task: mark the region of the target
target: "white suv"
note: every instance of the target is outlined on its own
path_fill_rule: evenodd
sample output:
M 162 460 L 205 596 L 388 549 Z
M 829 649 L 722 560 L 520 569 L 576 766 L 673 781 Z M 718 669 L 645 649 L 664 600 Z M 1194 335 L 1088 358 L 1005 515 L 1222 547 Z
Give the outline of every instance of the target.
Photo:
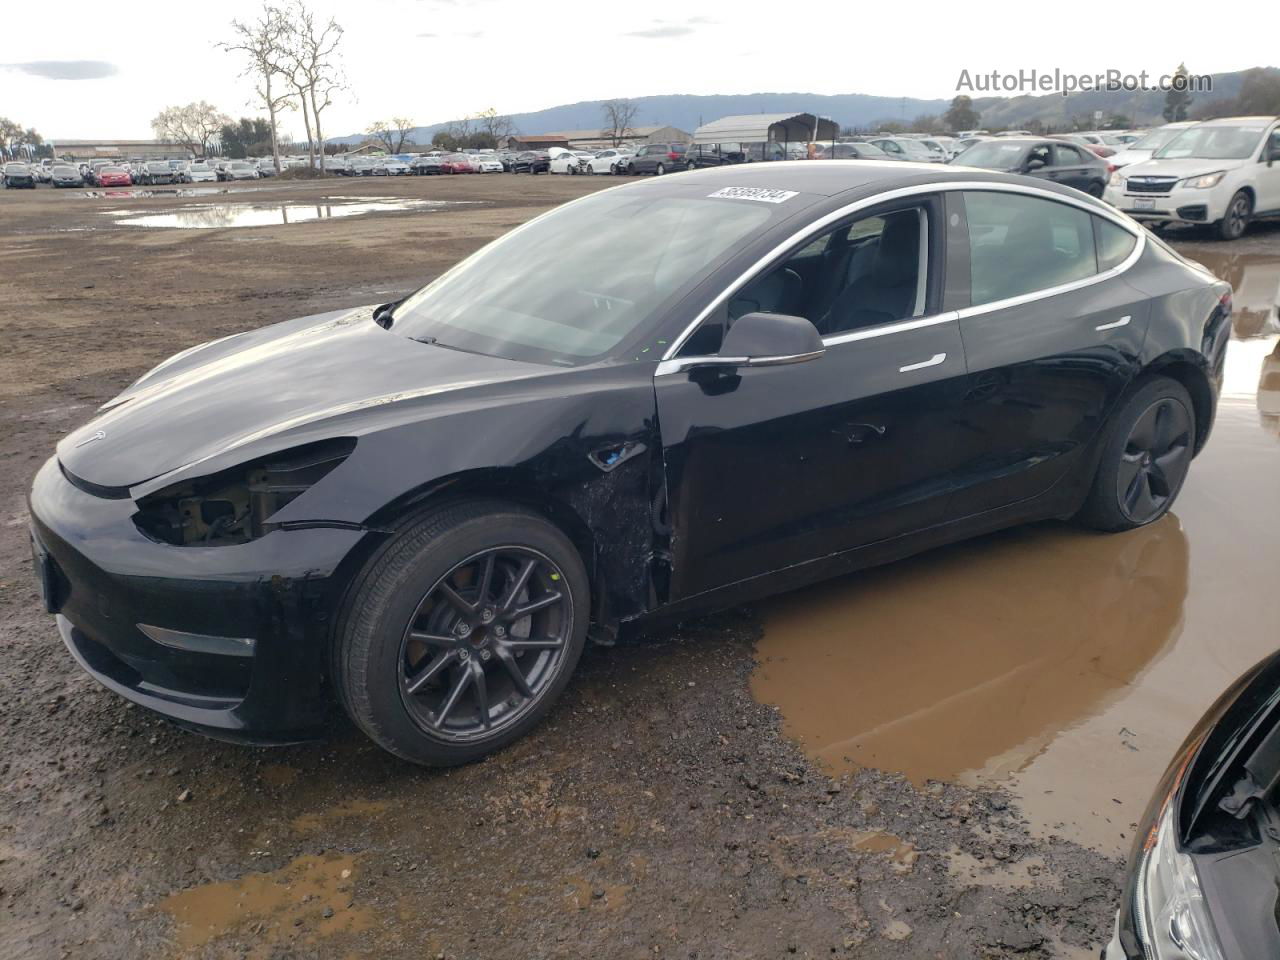
M 1240 117 L 1206 121 L 1189 127 L 1153 153 L 1151 159 L 1125 166 L 1112 174 L 1103 198 L 1139 221 L 1155 223 L 1193 223 L 1214 225 L 1223 240 L 1233 240 L 1242 235 L 1253 217 L 1280 216 L 1280 120 L 1274 117 Z

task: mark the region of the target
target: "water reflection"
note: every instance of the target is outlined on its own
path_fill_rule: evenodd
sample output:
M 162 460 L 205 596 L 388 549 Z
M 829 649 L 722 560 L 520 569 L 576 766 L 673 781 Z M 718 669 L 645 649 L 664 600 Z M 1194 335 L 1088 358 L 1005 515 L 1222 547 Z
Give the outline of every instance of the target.
M 918 784 L 927 779 L 994 779 L 1022 769 L 1061 731 L 1098 712 L 1164 652 L 1180 631 L 1188 582 L 1188 544 L 1178 520 L 1172 515 L 1151 526 L 1125 534 L 1103 535 L 1052 524 L 1016 529 L 788 595 L 763 606 L 765 627 L 751 688 L 758 699 L 781 707 L 786 732 L 832 772 L 862 765 L 903 772 Z
M 1205 265 L 1217 276 L 1231 284 L 1233 288 L 1233 335 L 1237 340 L 1280 334 L 1280 253 L 1238 253 L 1224 252 L 1219 245 L 1214 247 L 1197 247 L 1186 252 L 1191 258 Z
M 170 212 L 150 214 L 115 212 L 116 224 L 152 228 L 205 229 L 287 225 L 310 221 L 364 215 L 372 213 L 414 210 L 431 210 L 460 205 L 462 201 L 450 201 L 398 198 L 347 199 L 333 198 L 317 204 L 288 203 L 268 204 L 229 203 L 194 206 Z

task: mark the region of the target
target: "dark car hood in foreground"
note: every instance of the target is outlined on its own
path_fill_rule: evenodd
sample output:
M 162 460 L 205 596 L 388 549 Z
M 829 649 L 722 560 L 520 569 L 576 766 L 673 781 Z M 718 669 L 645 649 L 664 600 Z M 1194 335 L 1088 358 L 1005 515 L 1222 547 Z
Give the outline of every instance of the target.
M 59 462 L 75 477 L 102 488 L 122 490 L 228 450 L 292 428 L 360 410 L 560 370 L 414 342 L 373 322 L 370 307 L 289 321 L 203 345 L 164 362 L 103 408 L 99 416 L 64 439 L 57 447 Z

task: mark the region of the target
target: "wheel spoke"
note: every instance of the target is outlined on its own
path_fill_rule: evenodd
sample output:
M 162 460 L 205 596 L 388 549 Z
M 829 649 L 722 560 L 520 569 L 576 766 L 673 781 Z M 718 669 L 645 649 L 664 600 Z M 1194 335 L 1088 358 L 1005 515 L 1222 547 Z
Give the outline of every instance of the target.
M 456 638 L 422 631 L 410 631 L 408 639 L 415 640 L 428 646 L 453 648 L 456 643 Z
M 1122 456 L 1119 464 L 1117 478 L 1119 488 L 1125 490 L 1126 502 L 1128 498 L 1128 492 L 1131 488 L 1135 478 L 1142 470 L 1142 459 L 1140 454 L 1131 454 L 1126 452 Z
M 1128 447 L 1135 448 L 1140 451 L 1147 451 L 1151 449 L 1155 434 L 1155 424 L 1158 414 L 1158 407 L 1148 408 L 1134 425 L 1129 438 Z
M 537 560 L 529 559 L 524 562 L 516 577 L 508 589 L 507 593 L 502 602 L 500 608 L 504 613 L 509 611 L 513 608 L 521 593 L 524 589 L 537 564 Z
M 541 649 L 559 649 L 563 644 L 563 640 L 548 637 L 537 639 L 520 639 L 508 640 L 504 644 L 507 649 L 515 651 Z
M 470 667 L 481 726 L 485 729 L 489 729 L 491 723 L 489 702 L 485 672 L 483 667 L 477 660 L 472 659 Z
M 454 654 L 451 650 L 437 654 L 427 666 L 417 674 L 407 680 L 406 691 L 410 694 L 414 694 L 424 685 L 441 672 L 453 659 Z
M 463 598 L 446 582 L 441 582 L 437 588 L 441 596 L 451 605 L 461 612 L 469 617 L 475 612 L 475 606 L 469 603 Z
M 1170 493 L 1170 485 L 1163 469 L 1157 464 L 1153 463 L 1148 471 L 1149 488 L 1153 496 L 1162 499 L 1167 498 Z
M 559 602 L 563 598 L 559 592 L 553 592 L 518 608 L 509 614 L 508 618 L 512 620 L 519 620 L 533 613 Z
M 534 696 L 526 678 L 509 650 L 504 646 L 495 648 L 495 655 L 508 673 L 514 686 L 519 693 L 527 699 Z
M 483 606 L 488 602 L 496 560 L 496 553 L 490 552 L 485 558 L 479 585 L 476 602 L 478 606 Z
M 449 714 L 453 710 L 462 694 L 470 683 L 473 677 L 470 667 L 465 667 L 459 673 L 458 678 L 445 701 L 435 716 L 434 725 L 437 729 L 442 727 Z
M 1156 505 L 1151 488 L 1149 474 L 1144 471 L 1138 475 L 1132 495 L 1127 501 L 1130 515 L 1135 521 L 1142 521 L 1148 518 L 1156 509 Z

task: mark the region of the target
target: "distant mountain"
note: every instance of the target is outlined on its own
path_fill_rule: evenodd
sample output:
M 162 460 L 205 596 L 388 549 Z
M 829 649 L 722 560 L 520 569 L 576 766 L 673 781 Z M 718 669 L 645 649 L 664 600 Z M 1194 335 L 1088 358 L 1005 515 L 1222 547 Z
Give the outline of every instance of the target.
M 848 94 L 829 96 L 804 93 L 758 93 L 739 95 L 671 95 L 630 98 L 639 108 L 634 125 L 669 125 L 690 132 L 700 125 L 724 116 L 759 113 L 812 112 L 835 119 L 842 125 L 866 126 L 885 119 L 909 121 L 922 114 L 935 114 L 947 110 L 950 101 Z M 530 134 L 569 130 L 599 129 L 603 123 L 603 100 L 593 100 L 553 107 L 535 112 L 511 115 L 518 132 Z M 429 143 L 433 135 L 447 126 L 446 121 L 414 128 L 412 139 L 419 144 Z M 368 139 L 363 133 L 329 139 L 329 142 L 351 145 Z
M 723 116 L 758 113 L 811 112 L 835 119 L 839 125 L 865 128 L 887 120 L 907 123 L 924 114 L 943 114 L 951 99 L 896 98 L 861 94 L 822 95 L 798 92 L 731 95 L 669 95 L 632 98 L 639 108 L 635 125 L 669 125 L 691 132 L 698 126 Z M 1071 117 L 1092 117 L 1096 111 L 1127 116 L 1138 126 L 1163 123 L 1164 92 L 1080 92 L 1065 98 L 1055 93 L 1036 96 L 974 98 L 974 107 L 982 112 L 982 126 L 1019 127 L 1036 120 L 1058 129 L 1070 127 Z M 603 100 L 590 100 L 511 116 L 517 131 L 530 134 L 570 130 L 598 129 L 603 123 Z M 1193 105 L 1238 95 L 1244 71 L 1213 75 L 1213 94 L 1193 94 Z M 434 134 L 447 126 L 447 121 L 414 128 L 411 139 L 418 144 L 428 144 Z M 368 136 L 359 133 L 330 139 L 332 143 L 351 145 L 363 142 Z M 1280 68 L 1266 68 L 1269 73 L 1280 74 Z

